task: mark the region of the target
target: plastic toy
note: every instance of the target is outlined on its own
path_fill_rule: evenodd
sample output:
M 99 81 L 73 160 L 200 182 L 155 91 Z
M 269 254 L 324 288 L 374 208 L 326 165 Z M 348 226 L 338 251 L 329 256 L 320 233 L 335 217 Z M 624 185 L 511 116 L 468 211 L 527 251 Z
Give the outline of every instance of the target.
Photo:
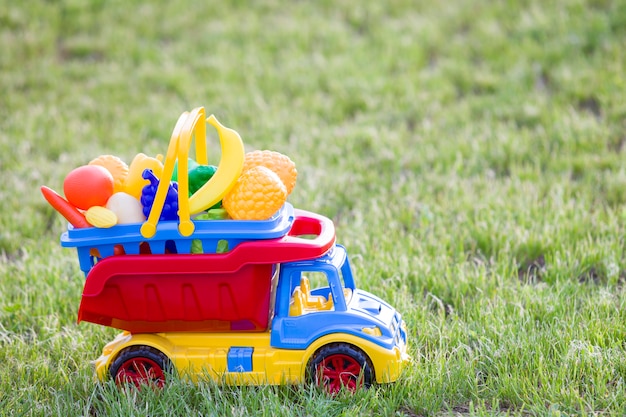
M 114 212 L 110 210 L 105 207 L 99 206 L 93 206 L 85 211 L 85 217 L 88 223 L 96 227 L 104 228 L 108 228 L 113 226 L 117 224 L 118 220 L 117 216 Z
M 119 329 L 123 332 L 106 345 L 94 365 L 99 380 L 115 379 L 118 383 L 165 385 L 170 371 L 193 381 L 209 378 L 224 384 L 296 384 L 307 382 L 319 385 L 331 393 L 397 380 L 408 360 L 406 326 L 399 313 L 390 305 L 375 295 L 357 288 L 346 249 L 337 243 L 333 221 L 321 215 L 294 208 L 285 201 L 272 216 L 263 220 L 236 220 L 224 218 L 224 209 L 210 210 L 190 217 L 200 207 L 208 208 L 236 186 L 227 179 L 242 161 L 228 155 L 229 150 L 241 154 L 239 147 L 223 145 L 239 135 L 218 123 L 212 115 L 206 120 L 203 108 L 181 115 L 175 128 L 154 203 L 145 223 L 118 224 L 106 229 L 69 227 L 61 237 L 61 246 L 76 248 L 80 266 L 86 277 L 77 320 Z M 195 125 L 205 120 L 217 128 L 222 146 L 222 160 L 215 175 L 224 175 L 218 182 L 188 197 L 186 175 L 179 175 L 179 220 L 159 221 L 165 192 L 173 171 L 173 156 L 177 155 L 179 172 L 187 172 L 188 150 L 179 148 L 180 142 L 189 147 L 191 132 L 195 131 L 197 143 L 203 130 Z M 206 165 L 204 144 L 195 149 L 199 164 Z M 286 192 L 284 183 L 271 171 L 269 175 Z M 233 161 L 237 166 L 228 168 L 225 161 Z M 247 171 L 267 171 L 258 166 Z
M 190 214 L 195 214 L 207 209 L 219 202 L 237 180 L 242 172 L 244 156 L 244 149 L 242 141 L 237 132 L 221 125 L 212 114 L 205 120 L 215 127 L 219 134 L 221 145 L 221 151 L 222 155 L 217 168 L 211 179 L 190 197 L 188 210 Z M 200 112 L 199 117 L 204 118 L 204 112 Z M 203 129 L 199 129 L 197 134 L 202 134 Z M 199 123 L 198 126 L 204 126 L 204 123 Z M 206 163 L 198 161 L 201 165 Z M 182 185 L 187 181 L 181 181 Z M 186 149 L 183 145 L 182 149 Z
M 149 181 L 149 184 L 145 185 L 143 189 L 140 201 L 142 205 L 144 216 L 148 217 L 154 204 L 156 194 L 160 185 L 160 181 L 150 169 L 146 169 L 143 174 L 143 178 Z M 177 183 L 173 182 L 168 185 L 166 196 L 163 202 L 159 220 L 176 220 L 178 217 L 178 187 Z
M 139 223 L 145 221 L 145 216 L 143 213 L 143 207 L 140 201 L 131 195 L 124 192 L 117 192 L 112 195 L 107 202 L 106 208 L 112 211 L 117 216 L 118 224 Z
M 109 198 L 114 192 L 114 179 L 110 172 L 104 167 L 97 165 L 85 165 L 74 169 L 65 178 L 63 187 L 65 196 L 68 202 L 79 209 L 86 210 L 93 206 L 104 206 Z
M 143 187 L 149 184 L 149 181 L 143 178 L 143 172 L 147 169 L 151 169 L 156 176 L 160 178 L 163 170 L 162 155 L 159 155 L 155 158 L 150 157 L 142 153 L 138 153 L 134 158 L 129 167 L 129 171 L 123 185 L 123 191 L 132 196 L 140 200 Z
M 245 156 L 243 171 L 245 171 L 256 166 L 263 166 L 271 170 L 277 174 L 285 186 L 287 191 L 287 195 L 291 194 L 292 191 L 295 186 L 297 178 L 297 171 L 295 165 L 288 156 L 279 153 L 274 151 L 264 150 L 265 151 L 255 150 L 257 151 L 248 152 Z
M 190 197 L 187 199 L 189 188 L 187 176 L 179 176 L 179 193 L 183 198 L 179 198 L 179 231 L 184 236 L 189 236 L 194 231 L 194 224 L 190 220 L 190 215 L 198 213 L 209 208 L 222 199 L 237 180 L 242 171 L 244 156 L 244 149 L 242 141 L 237 132 L 221 125 L 212 114 L 206 122 L 214 126 L 218 132 L 221 145 L 221 158 L 216 171 L 212 178 Z M 198 108 L 189 113 L 183 113 L 176 124 L 170 140 L 164 164 L 162 179 L 171 179 L 175 164 L 179 172 L 188 172 L 188 154 L 190 145 L 194 135 L 203 140 L 196 140 L 196 159 L 198 164 L 207 165 L 206 144 L 204 140 L 206 136 L 205 114 L 204 108 Z M 141 231 L 145 238 L 152 237 L 156 231 L 156 227 L 167 191 L 167 184 L 161 181 L 156 193 L 154 205 L 157 209 L 151 211 Z
M 123 191 L 124 184 L 129 174 L 129 166 L 117 156 L 109 155 L 102 155 L 89 162 L 89 165 L 100 165 L 110 172 L 114 180 L 114 191 L 115 193 Z
M 283 205 L 287 198 L 287 194 L 286 187 L 276 173 L 262 166 L 257 166 L 243 172 L 232 189 L 226 194 L 222 202 L 223 206 L 231 217 L 236 220 L 263 220 L 268 218 L 274 213 Z
M 188 189 L 189 195 L 192 195 L 211 179 L 215 173 L 218 168 L 212 165 L 203 165 L 195 164 L 194 168 L 190 168 L 188 173 L 189 191 Z
M 190 158 L 188 158 L 188 162 L 187 167 L 189 173 L 199 165 L 194 159 Z M 172 181 L 178 181 L 178 163 L 176 160 L 172 176 Z
M 60 195 L 50 188 L 45 186 L 41 186 L 41 192 L 48 203 L 56 210 L 75 228 L 92 227 L 87 221 L 84 215 Z

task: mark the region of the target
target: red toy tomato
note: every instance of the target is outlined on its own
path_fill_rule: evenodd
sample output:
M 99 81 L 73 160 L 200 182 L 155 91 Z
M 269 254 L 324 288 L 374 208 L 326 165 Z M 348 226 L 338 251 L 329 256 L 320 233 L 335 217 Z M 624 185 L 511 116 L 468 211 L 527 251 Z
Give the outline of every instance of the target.
M 97 165 L 85 165 L 74 169 L 67 175 L 64 181 L 64 190 L 65 196 L 69 203 L 82 210 L 86 210 L 94 206 L 105 206 L 108 200 L 114 192 L 114 180 L 112 174 L 104 167 Z

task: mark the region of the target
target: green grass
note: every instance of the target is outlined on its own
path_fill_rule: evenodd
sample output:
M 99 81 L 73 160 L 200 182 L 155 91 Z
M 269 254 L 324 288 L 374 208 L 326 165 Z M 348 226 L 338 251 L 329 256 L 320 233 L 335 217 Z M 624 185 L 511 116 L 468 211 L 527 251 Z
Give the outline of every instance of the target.
M 0 415 L 268 415 L 370 415 L 409 416 L 486 415 L 626 415 L 626 263 L 623 238 L 626 219 L 626 54 L 626 3 L 617 0 L 509 1 L 476 0 L 363 2 L 354 0 L 309 2 L 265 1 L 194 2 L 183 0 L 145 2 L 0 0 L 0 331 Z M 65 174 L 101 154 L 114 154 L 129 162 L 136 153 L 163 154 L 178 114 L 201 105 L 243 136 L 247 149 L 271 149 L 289 155 L 297 164 L 300 178 L 290 200 L 295 205 L 333 218 L 339 239 L 350 251 L 360 287 L 385 297 L 403 313 L 410 330 L 413 364 L 399 382 L 346 397 L 330 398 L 305 387 L 232 388 L 176 381 L 164 392 L 127 392 L 94 382 L 90 363 L 116 331 L 75 322 L 83 281 L 75 254 L 57 243 L 65 222 L 41 198 L 40 184 L 61 190 Z

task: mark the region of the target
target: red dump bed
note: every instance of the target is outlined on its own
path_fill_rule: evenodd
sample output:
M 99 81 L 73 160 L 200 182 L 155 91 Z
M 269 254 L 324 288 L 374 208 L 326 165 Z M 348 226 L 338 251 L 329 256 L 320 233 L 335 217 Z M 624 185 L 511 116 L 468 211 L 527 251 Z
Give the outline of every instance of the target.
M 271 301 L 278 264 L 293 261 L 316 258 L 324 254 L 334 246 L 335 236 L 334 226 L 328 218 L 296 209 L 295 220 L 288 234 L 280 238 L 243 242 L 227 253 L 207 254 L 121 255 L 108 257 L 97 262 L 87 276 L 77 320 L 85 321 L 134 332 L 197 331 L 263 331 L 268 328 Z M 303 235 L 314 236 L 313 239 L 298 237 Z

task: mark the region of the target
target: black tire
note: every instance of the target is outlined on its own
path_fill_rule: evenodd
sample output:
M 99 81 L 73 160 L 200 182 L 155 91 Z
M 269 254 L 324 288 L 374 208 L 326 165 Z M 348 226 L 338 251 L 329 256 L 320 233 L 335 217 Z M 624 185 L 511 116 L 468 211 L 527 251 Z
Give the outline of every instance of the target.
M 347 343 L 333 343 L 320 348 L 311 358 L 307 366 L 307 378 L 308 382 L 318 386 L 333 395 L 339 393 L 342 388 L 354 393 L 358 388 L 367 388 L 371 386 L 374 381 L 374 370 L 369 359 L 366 354 L 359 349 Z
M 110 376 L 119 385 L 131 384 L 139 388 L 143 385 L 155 386 L 161 388 L 165 385 L 168 374 L 171 374 L 173 367 L 168 357 L 157 349 L 147 346 L 140 345 L 126 348 L 121 351 L 112 363 L 109 370 Z

